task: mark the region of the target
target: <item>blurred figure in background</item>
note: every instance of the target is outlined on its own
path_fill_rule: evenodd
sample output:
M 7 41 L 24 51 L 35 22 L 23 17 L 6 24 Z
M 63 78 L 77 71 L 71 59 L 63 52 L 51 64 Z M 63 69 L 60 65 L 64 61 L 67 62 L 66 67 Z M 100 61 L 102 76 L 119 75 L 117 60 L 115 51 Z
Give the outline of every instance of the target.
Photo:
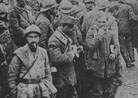
M 40 29 L 42 33 L 39 43 L 39 47 L 40 46 L 44 48 L 48 51 L 48 41 L 51 35 L 54 33 L 53 22 L 55 18 L 56 14 L 57 13 L 56 8 L 58 5 L 55 0 L 42 0 L 40 3 L 41 6 L 40 13 L 37 18 L 35 22 L 35 23 Z
M 13 9 L 10 13 L 9 20 L 10 29 L 10 33 L 13 40 L 13 44 L 14 50 L 15 50 L 20 47 L 24 46 L 26 43 L 26 41 L 23 36 L 24 36 L 24 32 L 27 27 L 34 23 L 34 19 L 29 9 L 26 8 L 27 4 L 26 5 L 27 1 L 28 0 L 17 0 L 17 2 L 16 7 L 15 5 Z
M 9 25 L 8 10 L 7 6 L 4 4 L 2 0 L 0 2 L 0 74 L 1 72 L 0 77 L 0 96 L 3 98 L 6 96 L 7 92 L 7 79 L 8 65 L 12 57 L 12 51 L 13 53 L 11 42 L 11 37 L 9 31 Z

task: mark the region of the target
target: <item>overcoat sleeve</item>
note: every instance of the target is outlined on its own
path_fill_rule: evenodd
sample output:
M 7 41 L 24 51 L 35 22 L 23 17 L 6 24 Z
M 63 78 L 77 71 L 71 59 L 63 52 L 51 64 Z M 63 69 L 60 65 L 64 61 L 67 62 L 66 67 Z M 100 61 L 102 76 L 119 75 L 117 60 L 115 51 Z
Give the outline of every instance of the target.
M 23 37 L 24 33 L 24 32 L 23 28 L 20 27 L 19 22 L 19 15 L 14 11 L 11 12 L 9 18 L 10 16 L 10 20 L 9 23 L 10 21 L 9 25 L 10 23 L 10 27 L 13 31 L 14 29 L 14 32 L 11 32 L 15 35 L 17 35 L 17 34 L 22 37 Z
M 118 22 L 114 21 L 111 26 L 111 30 L 110 31 L 113 35 L 113 41 L 114 49 L 113 53 L 117 56 L 118 56 L 120 52 L 120 48 L 118 34 L 118 28 L 117 23 Z
M 8 76 L 8 85 L 10 92 L 14 93 L 16 88 L 17 82 L 17 78 L 19 74 L 19 71 L 20 59 L 15 55 L 12 60 L 10 64 L 9 63 Z
M 73 62 L 73 58 L 70 53 L 69 55 L 69 52 L 65 51 L 66 52 L 61 52 L 61 49 L 59 43 L 55 41 L 51 41 L 50 40 L 49 45 L 50 54 L 52 62 L 58 65 L 64 65 L 62 64 L 66 65 L 67 62 L 67 64 Z

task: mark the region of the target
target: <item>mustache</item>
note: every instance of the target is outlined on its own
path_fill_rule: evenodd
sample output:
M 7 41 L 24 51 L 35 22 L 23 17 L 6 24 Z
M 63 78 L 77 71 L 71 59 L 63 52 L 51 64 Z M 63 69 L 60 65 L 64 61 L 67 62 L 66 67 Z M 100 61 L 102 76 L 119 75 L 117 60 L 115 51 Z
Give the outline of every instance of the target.
M 31 42 L 31 45 L 36 48 L 37 47 L 37 43 L 35 42 Z

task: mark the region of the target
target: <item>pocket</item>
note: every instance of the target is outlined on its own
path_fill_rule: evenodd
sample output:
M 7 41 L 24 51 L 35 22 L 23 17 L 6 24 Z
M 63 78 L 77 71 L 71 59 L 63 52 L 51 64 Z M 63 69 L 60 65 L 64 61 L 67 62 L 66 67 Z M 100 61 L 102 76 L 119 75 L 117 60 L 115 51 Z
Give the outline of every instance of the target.
M 22 83 L 19 83 L 17 87 L 17 98 L 27 98 L 27 85 Z
M 89 70 L 95 72 L 100 71 L 104 69 L 104 60 L 100 59 L 94 59 L 92 60 L 93 59 L 89 60 L 86 62 L 87 70 Z

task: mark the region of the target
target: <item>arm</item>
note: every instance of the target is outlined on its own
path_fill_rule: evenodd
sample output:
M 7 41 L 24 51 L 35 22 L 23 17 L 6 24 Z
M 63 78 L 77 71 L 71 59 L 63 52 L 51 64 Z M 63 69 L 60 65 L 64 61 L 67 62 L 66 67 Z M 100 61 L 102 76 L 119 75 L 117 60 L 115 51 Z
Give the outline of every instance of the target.
M 117 57 L 118 56 L 120 52 L 120 48 L 118 34 L 118 29 L 117 22 L 115 20 L 111 26 L 111 30 L 110 30 L 113 35 L 113 43 L 112 43 L 114 46 L 114 51 L 113 52 L 116 56 Z
M 15 93 L 16 88 L 17 84 L 16 81 L 19 74 L 19 70 L 20 62 L 19 58 L 16 56 L 14 56 L 10 64 L 9 63 L 8 76 L 8 85 L 9 89 L 12 94 Z
M 131 20 L 138 21 L 138 15 L 135 14 L 131 6 L 129 6 L 128 10 L 129 16 L 129 20 Z
M 46 79 L 52 82 L 52 79 L 50 66 L 49 60 L 47 52 L 44 54 L 46 54 L 45 63 L 45 71 Z
M 10 16 L 10 22 L 9 20 L 10 24 L 9 22 L 10 26 L 11 30 L 12 28 L 12 32 L 15 36 L 16 35 L 23 37 L 24 33 L 24 29 L 19 26 L 20 22 L 19 24 L 20 19 L 19 21 L 19 16 L 16 11 L 13 11 L 11 12 L 9 18 Z
M 53 63 L 58 64 L 64 64 L 73 62 L 73 57 L 71 53 L 70 55 L 70 51 L 68 52 L 66 52 L 62 53 L 59 45 L 56 41 L 52 41 L 50 42 L 49 43 L 49 47 L 51 59 Z
M 50 35 L 52 35 L 53 31 L 52 33 L 51 26 L 51 24 L 47 22 L 42 22 L 36 25 L 39 26 L 40 30 L 41 30 L 42 34 L 40 41 L 40 43 L 43 43 L 43 41 L 47 41 Z M 49 33 L 50 33 L 50 34 L 49 35 Z

